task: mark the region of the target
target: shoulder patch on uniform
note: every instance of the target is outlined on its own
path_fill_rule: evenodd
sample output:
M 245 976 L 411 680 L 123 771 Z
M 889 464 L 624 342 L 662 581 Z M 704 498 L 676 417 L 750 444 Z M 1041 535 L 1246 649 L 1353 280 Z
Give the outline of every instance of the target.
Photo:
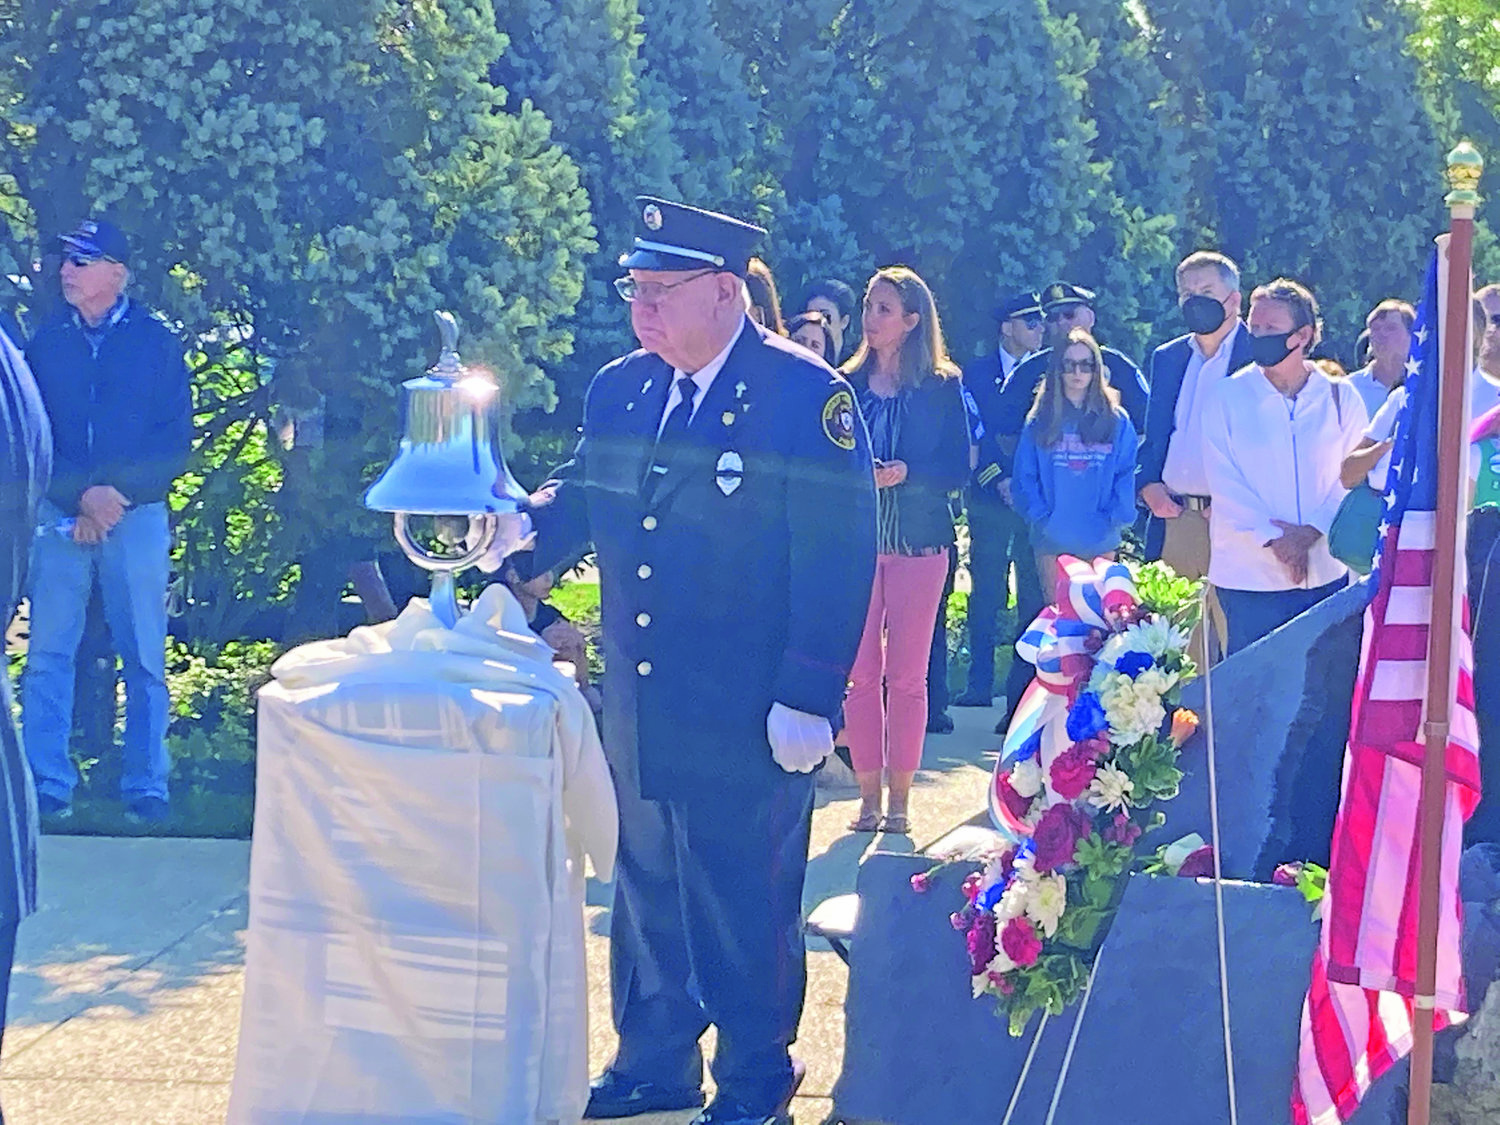
M 833 444 L 842 449 L 852 450 L 856 447 L 855 432 L 855 407 L 851 392 L 842 389 L 834 392 L 825 403 L 822 410 L 822 425 L 824 434 Z

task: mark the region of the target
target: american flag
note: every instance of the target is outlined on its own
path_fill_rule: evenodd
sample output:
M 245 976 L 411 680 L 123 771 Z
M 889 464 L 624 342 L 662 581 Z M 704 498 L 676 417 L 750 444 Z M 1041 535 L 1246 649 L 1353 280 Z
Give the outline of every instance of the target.
M 1296 1125 L 1327 1125 L 1348 1120 L 1373 1082 L 1410 1051 L 1413 1039 L 1419 912 L 1421 771 L 1437 501 L 1439 341 L 1438 259 L 1434 253 L 1416 322 L 1406 384 L 1407 401 L 1398 427 L 1365 624 L 1339 810 L 1334 831 L 1320 942 L 1304 1007 L 1292 1110 Z M 1456 887 L 1463 825 L 1480 798 L 1475 711 L 1466 603 L 1454 627 L 1457 670 L 1448 744 L 1435 1017 L 1438 1028 L 1465 1019 L 1460 956 L 1461 906 Z M 1455 591 L 1465 590 L 1461 573 Z

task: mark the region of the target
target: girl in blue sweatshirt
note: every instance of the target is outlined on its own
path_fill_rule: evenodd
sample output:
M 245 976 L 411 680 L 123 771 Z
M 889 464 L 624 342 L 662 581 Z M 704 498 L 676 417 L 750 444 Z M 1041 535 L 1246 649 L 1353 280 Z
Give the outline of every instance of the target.
M 1114 558 L 1125 529 L 1136 517 L 1134 476 L 1138 437 L 1120 402 L 1118 392 L 1106 383 L 1103 356 L 1094 338 L 1084 329 L 1073 329 L 1064 346 L 1051 351 L 1048 369 L 1019 439 L 1012 488 L 1014 507 L 1028 523 L 1044 589 L 1050 591 L 1055 581 L 1057 556 L 1065 554 L 1089 560 L 1102 556 Z

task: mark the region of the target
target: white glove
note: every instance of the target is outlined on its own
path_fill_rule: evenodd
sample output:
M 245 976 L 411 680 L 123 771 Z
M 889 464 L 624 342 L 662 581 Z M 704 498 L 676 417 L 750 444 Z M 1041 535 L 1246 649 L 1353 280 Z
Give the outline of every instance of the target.
M 815 769 L 834 750 L 831 726 L 826 717 L 798 711 L 779 703 L 774 703 L 769 712 L 766 727 L 773 758 L 783 770 L 793 773 L 807 773 Z

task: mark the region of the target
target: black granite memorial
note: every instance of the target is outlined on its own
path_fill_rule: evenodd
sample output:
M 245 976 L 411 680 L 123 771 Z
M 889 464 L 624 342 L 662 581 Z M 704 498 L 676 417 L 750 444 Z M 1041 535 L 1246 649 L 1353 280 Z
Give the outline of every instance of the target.
M 1056 1095 L 1055 1125 L 1218 1125 L 1228 1119 L 1212 885 L 1205 880 L 1135 877 L 1100 953 L 1090 1000 L 1047 1022 L 1011 1120 L 1014 1125 L 1043 1125 Z M 859 928 L 851 947 L 844 1068 L 833 1092 L 835 1120 L 848 1125 L 999 1125 L 1005 1117 L 1040 1019 L 1013 1039 L 991 998 L 972 998 L 965 951 L 947 916 L 961 904 L 956 874 L 921 895 L 911 889 L 910 876 L 931 866 L 922 856 L 876 853 L 861 867 Z M 1228 883 L 1224 900 L 1240 1122 L 1287 1125 L 1301 1006 L 1317 932 L 1308 907 L 1292 888 Z M 1377 1085 L 1353 1122 L 1357 1125 L 1387 1125 L 1400 1098 L 1399 1077 L 1394 1073 Z M 1076 1022 L 1078 1039 L 1064 1081 L 1061 1066 Z

